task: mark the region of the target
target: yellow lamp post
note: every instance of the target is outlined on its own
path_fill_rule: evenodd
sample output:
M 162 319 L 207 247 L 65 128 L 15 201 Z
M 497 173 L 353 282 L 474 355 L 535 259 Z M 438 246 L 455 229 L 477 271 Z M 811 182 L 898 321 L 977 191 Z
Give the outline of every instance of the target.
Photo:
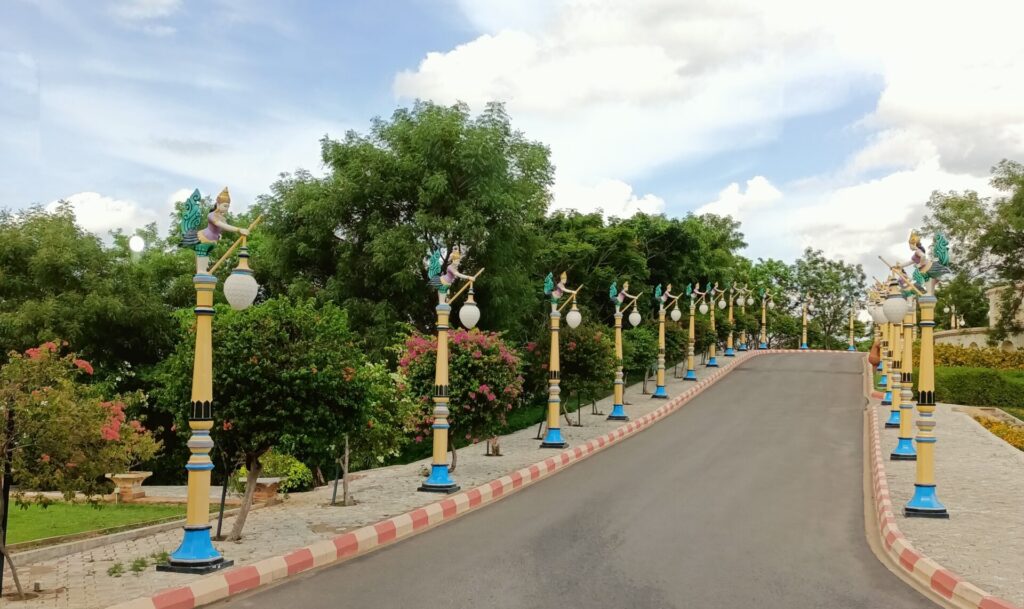
M 437 351 L 435 367 L 434 403 L 432 429 L 432 460 L 430 474 L 417 490 L 422 492 L 453 493 L 461 489 L 451 477 L 447 460 L 449 437 L 449 343 L 448 335 L 451 306 L 468 289 L 467 299 L 460 309 L 458 317 L 465 327 L 472 329 L 479 320 L 480 312 L 474 298 L 473 285 L 484 269 L 471 276 L 460 272 L 462 253 L 456 249 L 451 252 L 445 272 L 441 273 L 441 250 L 435 250 L 428 261 L 428 277 L 438 293 L 438 303 L 436 307 Z M 448 292 L 460 278 L 466 283 L 449 299 Z
M 615 307 L 614 321 L 615 327 L 615 341 L 616 371 L 613 388 L 613 408 L 606 420 L 628 421 L 629 417 L 624 410 L 624 379 L 622 337 L 622 317 L 633 306 L 634 312 L 630 316 L 631 323 L 635 326 L 641 321 L 635 305 L 640 294 L 632 295 L 628 293 L 629 283 L 624 281 L 621 292 L 617 288 L 617 283 L 613 282 L 609 290 L 609 296 Z
M 768 349 L 767 330 L 767 309 L 774 309 L 774 304 L 772 295 L 766 288 L 761 288 L 760 293 L 762 306 L 761 317 L 760 340 L 758 347 L 759 350 Z
M 911 436 L 912 411 L 913 407 L 911 380 L 912 374 L 912 351 L 913 345 L 911 329 L 912 315 L 907 301 L 900 288 L 899 281 L 894 274 L 890 279 L 887 297 L 883 305 L 883 309 L 893 328 L 894 358 L 890 379 L 897 378 L 898 382 L 892 382 L 892 406 L 899 409 L 899 439 L 896 447 L 890 454 L 890 460 L 916 460 L 916 455 Z
M 903 509 L 906 517 L 916 517 L 949 518 L 947 510 L 939 500 L 936 493 L 934 452 L 936 440 L 934 432 L 935 425 L 934 414 L 935 407 L 934 392 L 935 387 L 934 372 L 934 314 L 936 299 L 932 293 L 919 296 L 921 345 L 920 350 L 918 410 L 916 446 L 918 451 L 918 459 L 916 465 L 915 494 Z
M 694 357 L 695 347 L 695 312 L 696 304 L 695 299 L 696 293 L 691 283 L 687 287 L 686 293 L 690 298 L 689 311 L 688 340 L 687 357 L 687 370 L 683 378 L 686 381 L 698 381 L 697 377 L 695 373 Z
M 202 216 L 202 198 L 197 188 L 186 201 L 179 219 L 182 237 L 181 246 L 193 249 L 196 255 L 196 271 L 192 281 L 196 292 L 195 327 L 196 332 L 189 423 L 191 434 L 187 446 L 191 454 L 185 467 L 188 474 L 186 518 L 182 542 L 170 556 L 168 562 L 157 566 L 160 571 L 200 574 L 222 569 L 234 564 L 213 547 L 210 533 L 209 512 L 211 477 L 214 465 L 209 455 L 214 445 L 210 434 L 213 424 L 213 366 L 212 323 L 214 312 L 214 293 L 217 281 L 214 273 L 240 245 L 238 266 L 225 282 L 224 291 L 230 305 L 236 309 L 245 309 L 254 302 L 259 288 L 248 265 L 247 235 L 260 222 L 261 216 L 246 229 L 231 226 L 226 219 L 230 204 L 230 196 L 226 187 L 217 197 L 206 227 L 200 231 Z M 209 268 L 209 254 L 219 241 L 222 232 L 235 232 L 241 235 L 215 264 Z
M 808 345 L 807 335 L 808 329 L 808 314 L 813 311 L 813 301 L 810 293 L 806 293 L 803 300 L 802 311 L 802 340 L 799 348 L 802 350 L 808 350 Z
M 728 293 L 727 299 L 728 305 L 728 316 L 729 330 L 727 338 L 726 349 L 724 355 L 727 357 L 735 357 L 734 340 L 733 342 L 734 332 L 734 319 L 733 312 L 734 294 L 736 293 L 735 286 L 730 282 L 727 289 Z
M 745 319 L 746 306 L 753 305 L 752 290 L 746 284 L 741 288 L 737 288 L 738 297 L 736 299 L 736 304 L 740 306 L 741 316 Z M 738 351 L 747 351 L 749 348 L 749 341 L 747 336 L 746 327 L 740 333 Z
M 847 351 L 853 352 L 856 351 L 855 343 L 854 330 L 855 302 L 851 300 L 850 306 L 849 327 L 849 343 Z
M 707 302 L 702 302 L 700 306 L 700 313 L 709 315 L 710 326 L 709 330 L 711 334 L 712 340 L 709 346 L 709 355 L 706 367 L 718 367 L 717 358 L 717 344 L 716 317 L 715 308 L 724 309 L 726 304 L 720 297 L 724 291 L 718 288 L 717 281 L 713 286 L 709 286 L 705 295 L 702 295 L 702 300 L 706 298 Z
M 573 304 L 566 317 L 566 321 L 571 328 L 577 327 L 583 319 L 575 303 L 577 293 L 584 286 L 580 286 L 575 290 L 571 290 L 566 286 L 567 274 L 563 272 L 557 285 L 553 283 L 553 275 L 549 273 L 545 281 L 545 294 L 550 297 L 551 311 L 549 316 L 551 333 L 548 376 L 549 384 L 549 394 L 547 410 L 547 432 L 540 448 L 564 448 L 569 445 L 563 438 L 560 431 L 560 396 L 559 331 L 561 311 L 566 305 Z M 559 300 L 567 292 L 570 298 L 559 308 Z
M 655 289 L 655 297 L 659 305 L 659 349 L 656 388 L 650 397 L 658 399 L 668 399 L 668 395 L 665 386 L 665 354 L 666 348 L 665 333 L 666 313 L 668 306 L 674 306 L 671 311 L 673 321 L 677 321 L 682 316 L 676 304 L 681 295 L 674 295 L 670 292 L 672 287 L 670 283 L 663 294 L 660 283 Z

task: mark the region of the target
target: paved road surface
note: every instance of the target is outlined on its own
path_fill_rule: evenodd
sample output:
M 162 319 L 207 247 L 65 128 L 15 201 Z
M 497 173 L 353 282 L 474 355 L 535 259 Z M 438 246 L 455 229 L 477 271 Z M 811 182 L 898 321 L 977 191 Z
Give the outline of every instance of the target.
M 675 414 L 638 435 L 536 485 L 459 520 L 358 559 L 219 604 L 221 608 L 369 609 L 457 608 L 788 608 L 915 608 L 936 606 L 891 574 L 868 549 L 864 534 L 862 480 L 862 400 L 861 361 L 844 355 L 781 355 L 752 359 Z

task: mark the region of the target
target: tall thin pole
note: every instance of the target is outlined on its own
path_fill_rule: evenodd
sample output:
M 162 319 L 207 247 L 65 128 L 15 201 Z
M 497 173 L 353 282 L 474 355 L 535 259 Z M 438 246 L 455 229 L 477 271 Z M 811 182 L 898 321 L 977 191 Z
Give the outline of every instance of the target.
M 916 466 L 915 491 L 913 498 L 906 504 L 904 512 L 907 517 L 921 517 L 948 518 L 948 513 L 945 507 L 939 500 L 936 493 L 934 453 L 936 440 L 934 432 L 935 425 L 934 414 L 935 407 L 934 392 L 935 387 L 934 372 L 934 313 L 936 298 L 930 294 L 919 296 L 921 341 L 919 375 L 918 416 L 916 423 L 918 431 L 916 438 L 918 454 Z

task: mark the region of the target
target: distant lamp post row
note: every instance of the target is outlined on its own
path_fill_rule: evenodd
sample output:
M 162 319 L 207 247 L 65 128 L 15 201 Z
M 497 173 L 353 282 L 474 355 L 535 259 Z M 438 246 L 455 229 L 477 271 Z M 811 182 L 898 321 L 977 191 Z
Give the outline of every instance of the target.
M 729 330 L 727 338 L 726 349 L 724 355 L 727 357 L 735 357 L 734 340 L 734 322 L 733 307 L 735 290 L 735 286 L 730 282 L 727 287 L 728 294 L 726 297 L 728 304 L 728 318 Z
M 615 327 L 615 344 L 616 370 L 613 388 L 613 405 L 612 412 L 608 415 L 608 420 L 628 421 L 629 417 L 624 410 L 624 379 L 623 356 L 622 321 L 624 315 L 632 306 L 633 310 L 629 317 L 631 324 L 636 327 L 641 321 L 640 315 L 636 308 L 636 304 L 639 294 L 634 295 L 628 293 L 629 283 L 624 281 L 621 291 L 617 289 L 617 283 L 613 282 L 609 290 L 609 297 L 615 305 L 614 323 Z
M 857 350 L 855 344 L 855 338 L 854 334 L 855 330 L 855 313 L 856 305 L 852 300 L 850 304 L 849 329 L 849 340 L 848 351 L 853 352 Z
M 893 319 L 897 312 L 897 298 L 903 301 L 904 347 L 902 380 L 903 394 L 900 405 L 913 404 L 912 377 L 913 364 L 912 359 L 913 326 L 916 310 L 913 299 L 914 295 L 920 308 L 919 326 L 921 335 L 916 428 L 916 462 L 915 493 L 903 509 L 906 517 L 949 518 L 948 511 L 936 495 L 934 451 L 936 442 L 934 412 L 935 408 L 934 393 L 934 317 L 936 302 L 934 292 L 939 279 L 949 273 L 948 243 L 942 234 L 935 234 L 930 258 L 921 242 L 921 236 L 912 230 L 908 241 L 913 257 L 908 261 L 893 265 L 883 260 L 893 273 L 888 297 L 884 306 L 888 306 L 887 318 Z M 904 407 L 901 412 L 900 445 L 909 435 L 909 413 Z M 913 277 L 908 277 L 902 269 L 908 266 L 914 266 Z M 893 295 L 900 290 L 893 285 L 902 286 L 902 293 Z
M 956 305 L 947 305 L 943 307 L 943 311 L 946 315 L 950 315 L 950 320 L 949 325 L 950 329 L 959 329 L 961 326 L 959 319 L 956 312 Z
M 685 381 L 697 381 L 694 364 L 695 342 L 695 322 L 696 296 L 700 293 L 690 284 L 687 285 L 686 294 L 690 299 L 689 310 L 688 339 L 687 354 L 687 369 L 683 379 Z

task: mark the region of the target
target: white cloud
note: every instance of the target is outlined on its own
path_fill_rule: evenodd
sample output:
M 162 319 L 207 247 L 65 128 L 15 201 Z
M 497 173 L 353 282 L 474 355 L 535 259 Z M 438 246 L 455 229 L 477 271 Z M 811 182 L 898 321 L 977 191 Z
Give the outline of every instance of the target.
M 161 222 L 165 219 L 155 210 L 141 206 L 135 201 L 117 199 L 94 192 L 79 192 L 62 198 L 70 203 L 79 224 L 86 230 L 102 237 L 107 236 L 110 231 L 116 229 L 131 231 L 152 222 Z M 47 204 L 46 209 L 52 212 L 59 204 L 59 200 Z
M 553 210 L 575 210 L 585 213 L 600 211 L 607 217 L 627 218 L 638 212 L 649 214 L 656 214 L 664 211 L 665 201 L 659 197 L 648 193 L 638 197 L 633 191 L 631 186 L 621 181 L 605 179 L 589 186 L 559 182 L 553 189 Z
M 741 0 L 553 0 L 541 6 L 499 0 L 459 3 L 482 35 L 450 50 L 428 53 L 415 68 L 396 74 L 392 88 L 399 99 L 426 98 L 447 104 L 461 99 L 475 108 L 489 100 L 505 101 L 518 126 L 531 136 L 550 145 L 557 172 L 556 203 L 592 210 L 598 197 L 580 185 L 612 183 L 629 192 L 628 183 L 682 164 L 756 146 L 779 138 L 785 121 L 838 107 L 867 82 L 881 91 L 874 109 L 848 128 L 869 141 L 839 167 L 776 187 L 754 167 L 746 187 L 732 183 L 700 210 L 741 216 L 754 255 L 794 256 L 807 244 L 867 265 L 884 243 L 903 253 L 906 230 L 920 223 L 925 201 L 935 189 L 975 189 L 986 194 L 988 168 L 1002 157 L 1024 157 L 1024 80 L 1018 77 L 1024 58 L 1024 38 L 1016 31 L 1024 16 L 1024 3 L 979 0 L 970 6 L 939 0 L 922 12 L 917 4 L 866 0 L 854 11 L 828 11 L 812 0 L 776 0 L 758 3 Z M 629 209 L 629 195 L 615 197 L 620 210 Z M 510 5 L 522 10 L 513 17 L 508 13 Z
M 782 194 L 765 176 L 756 176 L 746 181 L 746 192 L 742 191 L 740 185 L 734 181 L 720 192 L 716 200 L 702 206 L 694 212 L 698 214 L 711 213 L 724 216 L 728 215 L 738 220 L 742 219 L 749 211 L 763 207 L 782 198 Z
M 110 13 L 121 19 L 128 20 L 149 20 L 163 18 L 170 16 L 177 12 L 182 4 L 182 0 L 117 0 L 110 5 Z

